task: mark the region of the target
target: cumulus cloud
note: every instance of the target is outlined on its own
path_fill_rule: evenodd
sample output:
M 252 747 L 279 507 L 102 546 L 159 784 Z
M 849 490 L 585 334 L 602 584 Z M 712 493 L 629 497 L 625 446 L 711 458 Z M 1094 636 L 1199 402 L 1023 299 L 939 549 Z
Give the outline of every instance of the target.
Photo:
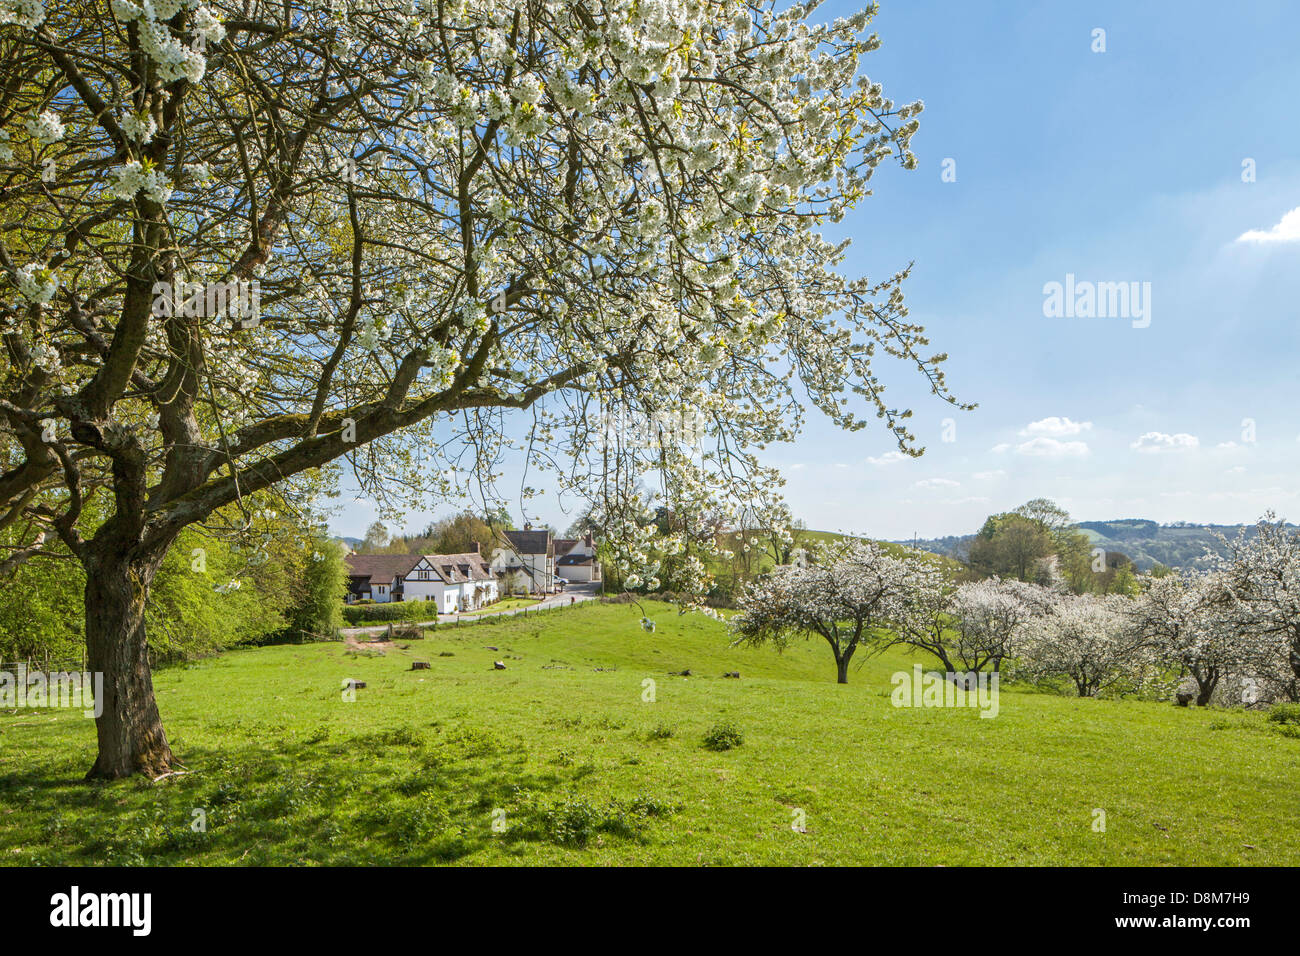
M 884 466 L 894 464 L 904 460 L 907 456 L 897 451 L 890 451 L 878 457 L 868 457 L 867 462 L 874 466 Z
M 915 483 L 915 487 L 932 489 L 941 488 L 955 488 L 960 487 L 960 483 L 953 480 L 942 478 L 932 478 L 919 481 Z
M 1241 242 L 1260 244 L 1295 242 L 1300 242 L 1300 206 L 1283 215 L 1279 222 L 1267 230 L 1249 230 L 1238 237 L 1236 241 Z
M 1185 433 L 1168 434 L 1156 431 L 1150 431 L 1141 436 L 1129 446 L 1142 453 L 1155 453 L 1188 451 L 1197 449 L 1199 445 L 1199 440 L 1196 436 Z
M 1089 455 L 1089 446 L 1083 441 L 1061 441 L 1056 438 L 1044 436 L 1039 436 L 1016 446 L 1016 454 L 1026 456 L 1052 458 L 1083 457 Z
M 995 469 L 973 473 L 971 477 L 976 480 L 984 481 L 987 480 L 994 480 L 1005 476 L 1007 471 L 1000 469 Z
M 1020 433 L 1024 437 L 1042 436 L 1056 438 L 1075 436 L 1082 432 L 1091 430 L 1093 426 L 1092 422 L 1076 422 L 1067 417 L 1051 416 L 1028 424 Z

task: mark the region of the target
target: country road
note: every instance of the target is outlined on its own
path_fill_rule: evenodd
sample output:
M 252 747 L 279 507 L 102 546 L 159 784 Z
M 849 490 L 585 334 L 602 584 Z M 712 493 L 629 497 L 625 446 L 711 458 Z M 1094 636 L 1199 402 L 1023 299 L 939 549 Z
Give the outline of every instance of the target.
M 564 592 L 547 596 L 537 603 L 526 607 L 496 612 L 486 611 L 470 614 L 442 614 L 433 619 L 422 621 L 391 621 L 392 627 L 420 627 L 454 625 L 457 620 L 474 621 L 487 617 L 510 616 L 569 606 L 593 600 L 600 596 L 600 583 L 579 583 L 568 585 Z M 342 637 L 359 637 L 386 632 L 391 624 L 381 624 L 340 629 Z

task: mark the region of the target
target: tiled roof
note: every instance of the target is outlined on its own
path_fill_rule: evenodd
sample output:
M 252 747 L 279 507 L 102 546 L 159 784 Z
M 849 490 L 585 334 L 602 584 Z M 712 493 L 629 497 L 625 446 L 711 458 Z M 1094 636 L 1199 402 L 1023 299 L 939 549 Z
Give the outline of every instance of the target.
M 489 567 L 480 553 L 459 553 L 461 554 L 423 555 L 425 559 L 447 583 L 460 583 L 475 581 L 494 580 Z
M 381 554 L 369 555 L 350 554 L 345 559 L 350 576 L 370 578 L 373 583 L 388 584 L 397 576 L 406 577 L 419 560 L 420 555 Z
M 553 538 L 554 552 L 557 558 L 566 554 L 578 543 L 578 539 L 567 539 Z
M 585 554 L 580 554 L 576 555 L 566 555 L 558 559 L 556 563 L 560 566 L 578 566 L 590 564 L 594 561 L 593 556 Z
M 519 555 L 528 554 L 551 554 L 553 545 L 549 530 L 511 530 L 504 533 L 514 551 Z

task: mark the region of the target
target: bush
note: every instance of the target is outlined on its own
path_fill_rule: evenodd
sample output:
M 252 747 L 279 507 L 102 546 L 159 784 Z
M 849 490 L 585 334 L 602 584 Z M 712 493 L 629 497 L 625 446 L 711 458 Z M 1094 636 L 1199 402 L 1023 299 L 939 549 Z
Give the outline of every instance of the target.
M 1265 718 L 1272 723 L 1282 725 L 1290 725 L 1300 729 L 1300 703 L 1281 703 L 1273 705 L 1268 711 Z
M 350 625 L 357 625 L 366 622 L 376 622 L 380 623 L 437 619 L 437 610 L 433 602 L 396 602 L 384 604 L 354 604 L 343 607 L 342 612 L 345 621 Z
M 743 734 L 728 722 L 722 722 L 714 725 L 704 737 L 703 744 L 706 749 L 719 752 L 729 750 L 743 745 Z

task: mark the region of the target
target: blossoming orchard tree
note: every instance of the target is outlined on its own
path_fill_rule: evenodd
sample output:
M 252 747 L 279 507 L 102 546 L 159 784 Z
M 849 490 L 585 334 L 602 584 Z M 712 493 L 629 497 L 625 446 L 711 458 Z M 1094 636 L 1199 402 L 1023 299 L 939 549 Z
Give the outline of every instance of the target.
M 969 674 L 987 668 L 998 672 L 1004 659 L 1014 654 L 1016 643 L 1033 617 L 1051 613 L 1060 595 L 1037 584 L 994 578 L 951 586 L 938 567 L 918 567 L 919 585 L 905 599 L 905 610 L 898 623 L 896 642 L 925 650 L 938 658 L 954 681 L 969 679 Z
M 836 662 L 838 684 L 847 684 L 850 660 L 861 646 L 888 644 L 892 635 L 885 631 L 904 617 L 910 596 L 932 585 L 931 568 L 922 560 L 893 557 L 876 543 L 856 541 L 828 548 L 819 563 L 807 566 L 781 565 L 747 588 L 740 601 L 743 611 L 728 622 L 738 642 L 753 645 L 771 643 L 782 649 L 795 639 L 819 634 L 829 644 Z
M 1242 625 L 1241 609 L 1222 573 L 1195 575 L 1170 575 L 1154 580 L 1143 594 L 1137 597 L 1130 611 L 1133 623 L 1152 649 L 1158 662 L 1192 678 L 1196 685 L 1197 706 L 1208 706 L 1222 679 L 1232 674 L 1251 676 L 1267 671 L 1271 663 L 1278 660 L 1278 643 Z
M 1055 603 L 1050 612 L 1029 618 L 1017 643 L 1017 656 L 1025 673 L 1033 679 L 1066 677 L 1072 681 L 1079 697 L 1094 697 L 1101 691 L 1116 685 L 1137 686 L 1153 678 L 1153 653 L 1145 637 L 1129 618 L 1132 599 L 1121 595 L 1096 596 L 1086 593 L 1065 598 Z
M 174 762 L 152 693 L 143 620 L 151 579 L 178 531 L 247 496 L 343 458 L 365 483 L 388 478 L 422 494 L 445 489 L 453 451 L 456 475 L 488 480 L 506 442 L 508 413 L 524 409 L 529 456 L 581 460 L 590 450 L 591 402 L 649 417 L 702 412 L 702 438 L 692 450 L 670 440 L 596 464 L 595 484 L 630 485 L 652 470 L 679 513 L 767 492 L 775 479 L 754 457 L 762 443 L 791 438 L 810 404 L 848 430 L 862 427 L 862 410 L 880 415 L 903 448 L 917 452 L 901 411 L 887 405 L 872 360 L 880 348 L 927 377 L 935 393 L 952 402 L 921 328 L 907 321 L 898 271 L 878 283 L 840 273 L 846 249 L 819 234 L 865 196 L 874 169 L 890 160 L 910 169 L 919 103 L 897 106 L 860 73 L 868 12 L 824 26 L 808 22 L 815 5 L 699 0 L 437 0 L 0 0 L 0 181 L 4 182 L 0 258 L 4 276 L 0 517 L 31 529 L 28 552 L 56 539 L 85 566 L 89 664 L 106 676 L 94 777 L 166 772 Z M 111 500 L 108 519 L 91 528 L 83 518 L 89 498 Z M 642 539 L 623 552 L 632 563 L 647 550 Z
M 1255 671 L 1268 684 L 1270 695 L 1292 701 L 1300 701 L 1300 533 L 1288 526 L 1272 512 L 1267 512 L 1249 532 L 1243 528 L 1233 540 L 1221 539 L 1227 553 L 1217 566 L 1222 579 L 1235 601 L 1232 611 L 1236 642 L 1250 652 Z

